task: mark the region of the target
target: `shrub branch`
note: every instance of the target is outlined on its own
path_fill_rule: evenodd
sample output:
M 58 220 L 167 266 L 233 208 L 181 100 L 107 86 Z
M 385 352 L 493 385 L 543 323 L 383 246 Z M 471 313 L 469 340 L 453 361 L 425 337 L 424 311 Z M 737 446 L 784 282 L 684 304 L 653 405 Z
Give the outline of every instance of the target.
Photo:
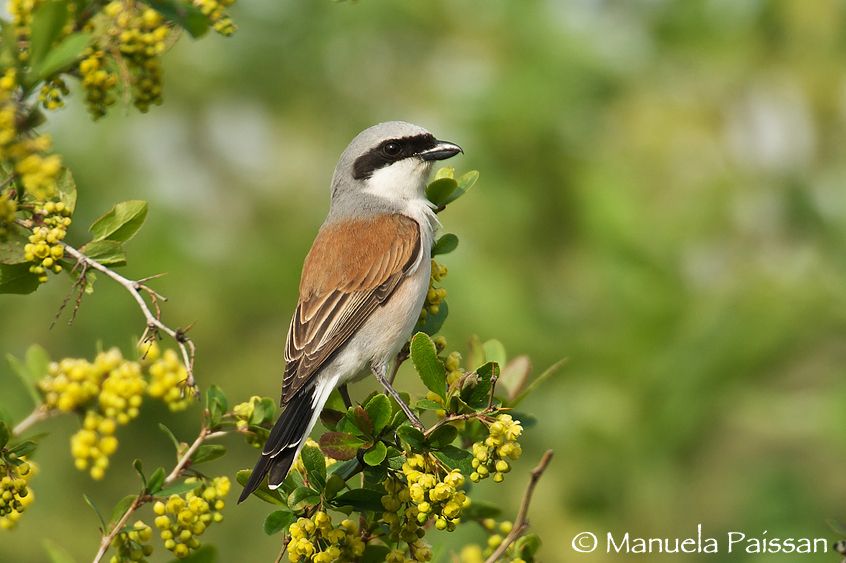
M 486 559 L 485 563 L 496 563 L 505 553 L 508 547 L 520 538 L 529 526 L 528 517 L 528 511 L 533 495 L 535 487 L 546 469 L 552 458 L 553 454 L 553 450 L 547 450 L 536 467 L 532 470 L 530 480 L 523 496 L 516 520 L 511 531 L 493 553 Z

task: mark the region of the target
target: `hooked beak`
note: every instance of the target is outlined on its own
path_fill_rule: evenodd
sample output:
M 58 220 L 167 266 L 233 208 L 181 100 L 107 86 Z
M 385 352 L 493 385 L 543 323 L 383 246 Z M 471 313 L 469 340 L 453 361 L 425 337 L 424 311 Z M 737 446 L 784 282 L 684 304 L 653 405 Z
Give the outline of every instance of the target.
M 456 144 L 446 141 L 437 140 L 434 147 L 418 153 L 417 156 L 426 161 L 443 160 L 453 157 L 459 153 L 463 153 L 463 149 Z

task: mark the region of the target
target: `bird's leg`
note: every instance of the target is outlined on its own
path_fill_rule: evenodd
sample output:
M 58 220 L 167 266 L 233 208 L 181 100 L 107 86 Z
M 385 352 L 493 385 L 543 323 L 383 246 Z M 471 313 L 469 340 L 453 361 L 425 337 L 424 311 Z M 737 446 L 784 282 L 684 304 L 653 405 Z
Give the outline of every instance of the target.
M 337 388 L 343 400 L 346 407 L 349 408 L 353 405 L 349 394 L 348 387 L 346 383 L 344 383 Z
M 387 379 L 386 375 L 387 367 L 385 363 L 374 364 L 371 367 L 372 372 L 376 378 L 385 389 L 388 394 L 397 402 L 406 415 L 411 424 L 422 432 L 425 428 L 421 422 Z

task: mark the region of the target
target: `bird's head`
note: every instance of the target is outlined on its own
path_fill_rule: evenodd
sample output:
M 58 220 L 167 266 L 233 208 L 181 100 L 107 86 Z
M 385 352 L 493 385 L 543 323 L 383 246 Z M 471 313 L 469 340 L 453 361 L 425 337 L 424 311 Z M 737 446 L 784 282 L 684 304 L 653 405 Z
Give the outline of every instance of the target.
M 438 139 L 426 129 L 410 123 L 399 121 L 392 121 L 375 125 L 363 131 L 355 137 L 341 155 L 332 180 L 332 201 L 363 193 L 391 202 L 402 202 L 423 197 L 426 183 L 434 161 L 447 159 L 463 151 L 458 145 Z

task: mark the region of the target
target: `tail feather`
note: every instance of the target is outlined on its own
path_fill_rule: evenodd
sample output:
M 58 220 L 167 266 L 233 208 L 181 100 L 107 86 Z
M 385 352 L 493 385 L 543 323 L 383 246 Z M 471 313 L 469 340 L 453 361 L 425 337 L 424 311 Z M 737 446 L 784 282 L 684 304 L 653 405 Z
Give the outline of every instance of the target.
M 244 487 L 238 503 L 243 501 L 260 486 L 266 475 L 268 476 L 268 486 L 272 489 L 276 489 L 282 484 L 316 421 L 338 379 L 338 377 L 318 380 L 314 385 L 307 385 L 291 398 L 270 433 L 269 437 L 248 481 Z
M 306 436 L 310 432 L 312 419 L 315 418 L 314 387 L 310 386 L 291 398 L 286 408 L 276 422 L 249 479 L 244 488 L 238 502 L 242 502 L 260 486 L 266 475 L 270 475 L 268 484 L 272 488 L 278 487 L 285 478 Z

